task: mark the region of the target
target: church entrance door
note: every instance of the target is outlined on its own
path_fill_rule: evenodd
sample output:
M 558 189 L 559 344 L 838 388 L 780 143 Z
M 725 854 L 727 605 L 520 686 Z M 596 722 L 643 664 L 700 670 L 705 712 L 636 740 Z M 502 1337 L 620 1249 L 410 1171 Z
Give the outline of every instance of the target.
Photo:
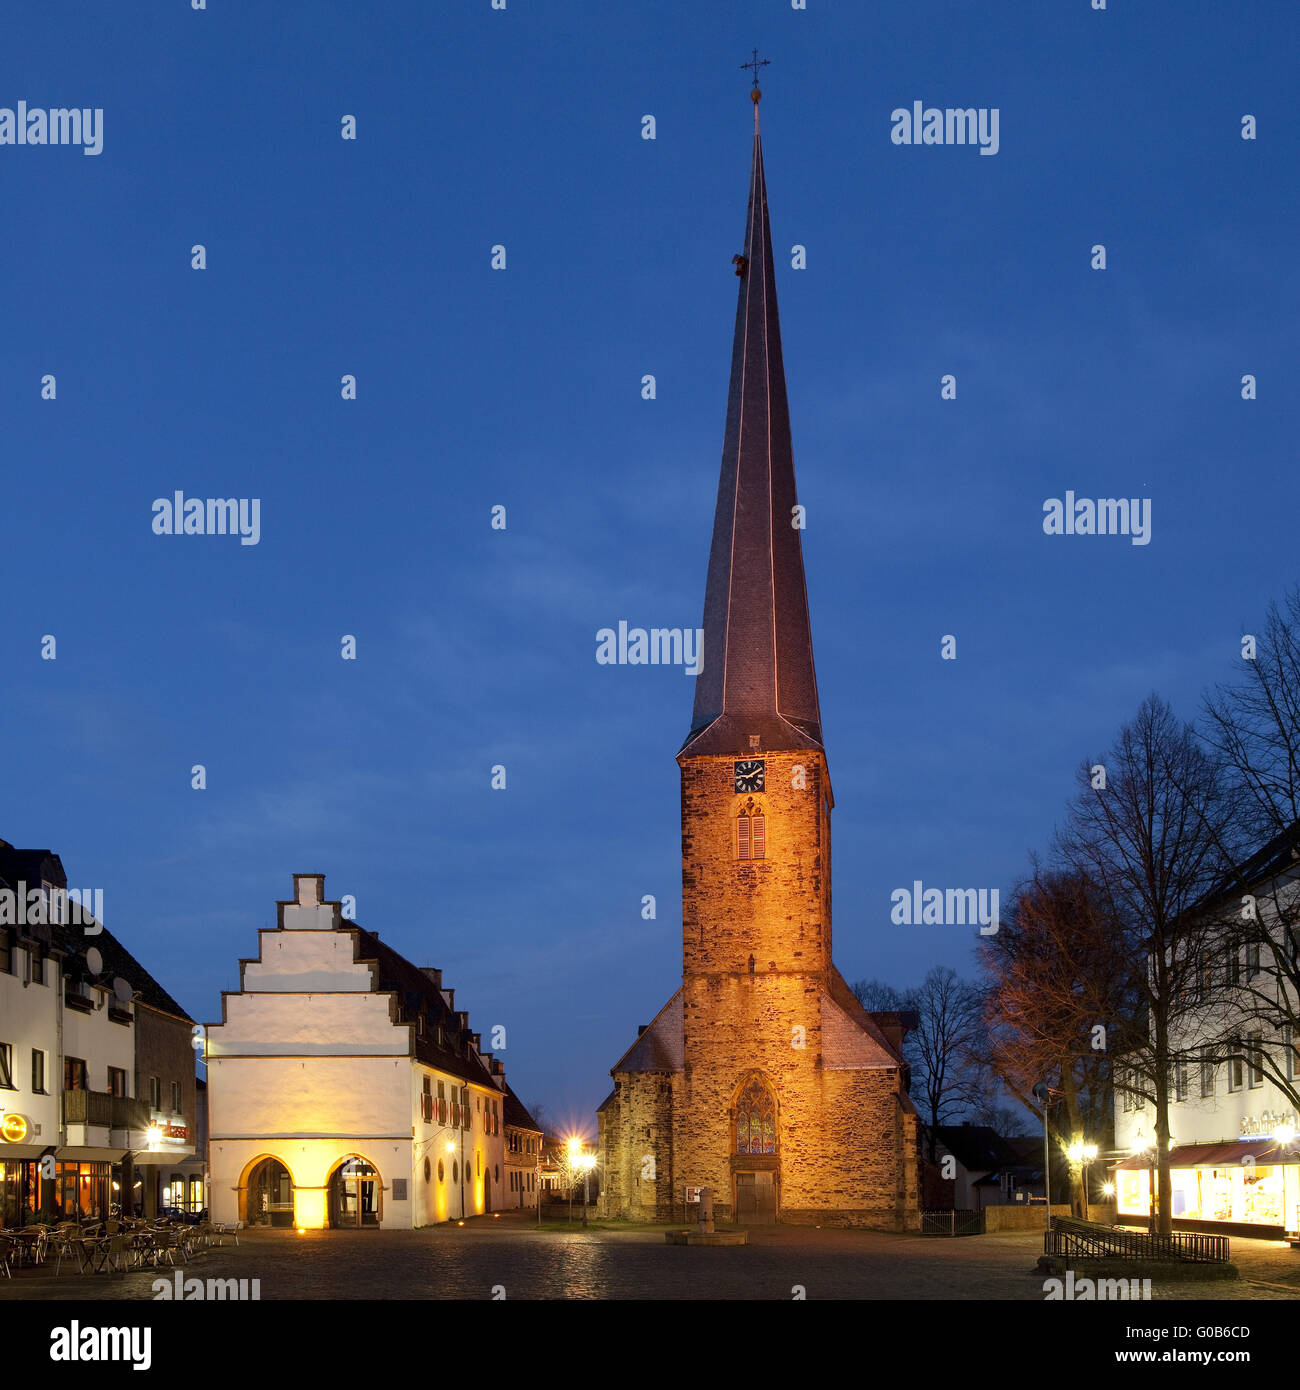
M 736 1172 L 736 1224 L 755 1225 L 776 1223 L 776 1196 L 775 1175 L 772 1171 Z

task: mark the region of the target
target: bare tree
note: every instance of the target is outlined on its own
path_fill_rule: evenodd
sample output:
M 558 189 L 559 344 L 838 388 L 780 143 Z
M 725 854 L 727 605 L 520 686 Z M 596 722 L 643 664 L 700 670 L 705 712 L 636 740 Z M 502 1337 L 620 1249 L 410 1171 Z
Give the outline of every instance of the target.
M 985 972 L 984 1018 L 989 1038 L 989 1063 L 999 1082 L 1044 1125 L 1043 1105 L 1033 1096 L 1035 1083 L 1045 1080 L 1060 1099 L 1048 1108 L 1048 1130 L 1062 1147 L 1091 1141 L 1106 1149 L 1114 1142 L 1110 1050 L 1125 1046 L 1135 1009 L 1134 962 L 1117 940 L 1092 884 L 1078 871 L 1044 872 L 1035 865 L 1033 876 L 1012 892 L 998 934 L 981 939 L 977 951 Z M 1072 1206 L 1080 1217 L 1086 1211 L 1082 1168 L 1072 1167 Z
M 1218 760 L 1200 744 L 1192 727 L 1179 722 L 1164 700 L 1149 696 L 1105 756 L 1080 768 L 1078 793 L 1057 843 L 1064 861 L 1092 883 L 1099 906 L 1131 960 L 1145 965 L 1131 974 L 1144 1027 L 1135 1029 L 1115 1085 L 1155 1108 L 1155 1163 L 1158 1175 L 1157 1230 L 1171 1232 L 1171 1206 L 1169 1097 L 1195 1054 L 1186 1045 L 1185 1021 L 1196 1004 L 1206 959 L 1215 938 L 1214 927 L 1196 910 L 1222 881 L 1229 805 Z
M 907 1005 L 919 1014 L 919 1027 L 910 1035 L 912 1094 L 927 1120 L 929 1161 L 936 1162 L 937 1127 L 986 1102 L 987 1092 L 981 1073 L 983 1032 L 981 992 L 948 967 L 934 966 L 919 987 L 905 995 Z
M 855 982 L 850 987 L 860 1004 L 869 1012 L 891 1012 L 900 1011 L 912 1007 L 905 999 L 905 994 L 886 982 L 874 978 Z

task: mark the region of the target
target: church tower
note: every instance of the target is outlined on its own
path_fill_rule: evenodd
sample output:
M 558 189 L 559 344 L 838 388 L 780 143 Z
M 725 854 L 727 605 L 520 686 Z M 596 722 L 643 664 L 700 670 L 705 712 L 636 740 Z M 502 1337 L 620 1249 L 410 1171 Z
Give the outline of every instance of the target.
M 704 650 L 690 730 L 680 750 L 683 884 L 683 986 L 613 1069 L 615 1091 L 600 1109 L 604 1208 L 612 1215 L 680 1217 L 685 1187 L 710 1187 L 719 1219 L 759 1222 L 777 1220 L 907 1227 L 917 1207 L 917 1121 L 906 1091 L 901 1051 L 904 1018 L 865 1013 L 832 962 L 830 828 L 833 798 L 823 741 L 802 552 L 803 515 L 797 501 L 758 110 L 761 93 L 755 83 L 753 152 L 743 253 L 732 258 L 739 284 L 722 462 L 705 591 Z

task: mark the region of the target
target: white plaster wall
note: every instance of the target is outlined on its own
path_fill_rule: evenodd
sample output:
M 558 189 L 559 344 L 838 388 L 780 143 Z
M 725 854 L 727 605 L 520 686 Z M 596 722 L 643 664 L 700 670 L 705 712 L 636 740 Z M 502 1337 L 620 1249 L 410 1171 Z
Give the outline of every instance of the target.
M 211 1139 L 245 1136 L 410 1136 L 412 1125 L 409 1091 L 410 1062 L 408 1057 L 224 1058 L 209 1056 L 209 1118 Z
M 13 975 L 0 974 L 0 1040 L 12 1045 L 14 1091 L 0 1091 L 0 1109 L 25 1115 L 32 1123 L 41 1125 L 41 1134 L 29 1137 L 28 1144 L 59 1143 L 59 1096 L 62 1086 L 62 1059 L 58 1050 L 57 1009 L 61 984 L 54 961 L 45 964 L 47 985 L 22 984 L 27 952 L 16 948 L 13 952 Z M 39 1096 L 31 1091 L 31 1048 L 38 1048 L 46 1053 L 46 1088 L 49 1095 Z
M 1216 1096 L 1204 1098 L 1199 1097 L 1200 1078 L 1199 1067 L 1193 1063 L 1188 1070 L 1188 1085 L 1192 1095 L 1187 1101 L 1170 1103 L 1170 1127 L 1175 1144 L 1231 1142 L 1241 1137 L 1242 1118 L 1258 1118 L 1262 1112 L 1294 1111 L 1295 1107 L 1278 1087 L 1266 1079 L 1261 1085 L 1230 1092 L 1226 1089 L 1228 1068 L 1221 1062 L 1216 1069 Z M 1124 1150 L 1136 1147 L 1139 1130 L 1145 1140 L 1155 1133 L 1155 1109 L 1150 1103 L 1138 1111 L 1124 1112 L 1121 1102 L 1117 1103 L 1116 1124 L 1116 1145 Z
M 409 1028 L 392 1023 L 387 994 L 335 993 L 266 993 L 228 995 L 225 1023 L 208 1028 L 208 1057 L 238 1054 L 317 1056 L 345 1053 L 367 1055 L 400 1053 L 406 1059 L 409 1055 Z
M 353 937 L 347 933 L 332 931 L 301 930 L 292 932 L 261 933 L 261 959 L 244 967 L 244 990 L 250 991 L 370 991 L 373 973 L 365 964 L 353 961 Z
M 93 993 L 100 1007 L 90 1014 L 84 1014 L 74 1009 L 64 1008 L 63 1042 L 65 1055 L 84 1059 L 87 1066 L 88 1089 L 102 1092 L 108 1090 L 108 1068 L 112 1066 L 125 1070 L 128 1076 L 128 1093 L 134 1095 L 135 1070 L 134 1024 L 126 1025 L 110 1021 L 107 1010 L 108 996 L 97 990 Z M 62 1059 L 58 1062 L 58 1074 L 51 1083 L 58 1089 L 62 1088 Z
M 333 906 L 323 904 L 291 904 L 284 905 L 282 911 L 281 924 L 285 930 L 331 931 L 336 925 Z

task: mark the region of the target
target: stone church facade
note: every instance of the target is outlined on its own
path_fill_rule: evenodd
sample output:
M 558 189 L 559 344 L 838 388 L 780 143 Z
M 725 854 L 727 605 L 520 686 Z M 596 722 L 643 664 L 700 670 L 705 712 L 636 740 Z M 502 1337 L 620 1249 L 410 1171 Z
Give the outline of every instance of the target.
M 681 774 L 683 893 L 683 984 L 611 1070 L 615 1088 L 599 1109 L 602 1214 L 633 1219 L 682 1220 L 688 1188 L 711 1188 L 717 1219 L 914 1229 L 918 1219 L 919 1123 L 908 1093 L 901 1041 L 913 1016 L 866 1013 L 833 964 L 831 943 L 831 783 L 822 736 L 803 563 L 755 87 L 755 133 L 745 252 L 734 261 L 740 282 L 722 466 L 705 598 L 704 653 L 690 732 L 677 756 Z

